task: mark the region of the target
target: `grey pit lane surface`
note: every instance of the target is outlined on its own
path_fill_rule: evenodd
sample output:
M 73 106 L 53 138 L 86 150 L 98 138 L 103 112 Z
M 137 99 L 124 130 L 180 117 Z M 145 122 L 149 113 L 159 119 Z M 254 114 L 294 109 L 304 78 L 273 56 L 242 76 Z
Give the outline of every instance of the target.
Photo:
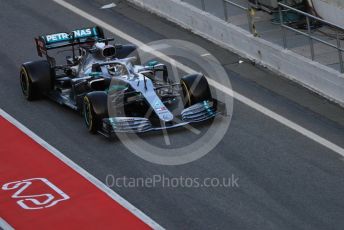
M 66 31 L 93 24 L 50 1 L 0 1 L 1 14 L 0 53 L 1 60 L 0 107 L 96 177 L 105 183 L 106 175 L 111 174 L 117 177 L 151 177 L 155 175 L 164 175 L 168 177 L 230 177 L 233 173 L 238 179 L 239 188 L 161 188 L 127 188 L 113 187 L 115 191 L 164 227 L 171 229 L 341 229 L 344 225 L 344 185 L 343 174 L 344 163 L 339 155 L 312 141 L 240 103 L 235 100 L 233 118 L 228 132 L 216 148 L 204 157 L 194 162 L 180 166 L 161 166 L 144 161 L 130 152 L 119 142 L 110 142 L 100 136 L 92 136 L 87 131 L 80 116 L 72 111 L 47 100 L 42 100 L 30 103 L 26 101 L 21 94 L 18 75 L 20 64 L 25 61 L 37 59 L 33 38 L 39 34 Z M 344 147 L 343 110 L 295 85 L 276 76 L 270 72 L 246 62 L 242 65 L 237 64 L 239 57 L 216 46 L 164 20 L 122 3 L 116 2 L 119 6 L 110 10 L 98 10 L 106 1 L 76 1 L 68 1 L 142 41 L 147 42 L 165 38 L 177 38 L 191 41 L 211 51 L 225 66 L 230 77 L 233 89 L 339 145 Z M 187 143 L 189 132 L 182 129 L 171 133 L 171 137 L 178 143 Z M 163 141 L 163 136 L 155 134 L 144 136 L 149 141 Z M 117 42 L 125 42 L 116 37 Z

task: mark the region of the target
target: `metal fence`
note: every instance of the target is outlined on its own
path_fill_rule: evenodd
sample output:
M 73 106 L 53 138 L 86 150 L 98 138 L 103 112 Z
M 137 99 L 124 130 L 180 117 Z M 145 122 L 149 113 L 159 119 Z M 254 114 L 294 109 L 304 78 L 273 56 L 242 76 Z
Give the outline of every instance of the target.
M 196 2 L 200 3 L 200 7 L 199 8 L 203 11 L 208 12 L 208 10 L 206 6 L 206 2 L 210 2 L 210 1 L 214 4 L 216 4 L 220 2 L 221 1 L 221 5 L 223 8 L 223 18 L 225 21 L 230 23 L 231 21 L 229 20 L 231 16 L 228 10 L 231 7 L 235 7 L 235 8 L 243 11 L 247 16 L 248 27 L 247 28 L 250 33 L 257 35 L 256 30 L 255 32 L 255 27 L 253 19 L 253 14 L 254 10 L 250 6 L 247 0 L 247 5 L 245 6 L 236 2 L 230 0 L 220 0 L 216 1 L 212 0 L 198 0 L 191 1 L 185 0 L 181 0 L 182 2 L 186 2 L 193 5 L 191 2 Z M 217 14 L 212 14 L 214 15 L 220 18 L 222 18 Z
M 257 34 L 255 30 L 255 26 L 253 22 L 252 12 L 253 12 L 251 8 L 249 7 L 245 7 L 238 4 L 229 0 L 223 0 L 224 14 L 225 21 L 229 22 L 228 21 L 229 17 L 228 12 L 228 8 L 226 7 L 230 6 L 228 5 L 236 7 L 246 12 L 247 16 L 248 24 L 248 28 L 250 32 L 256 36 Z M 202 0 L 203 3 L 203 5 L 205 0 Z
M 342 28 L 338 26 L 331 23 L 309 14 L 291 7 L 281 3 L 279 3 L 279 8 L 280 22 L 282 30 L 283 47 L 287 50 L 287 37 L 285 31 L 285 29 L 289 30 L 309 38 L 309 45 L 311 52 L 311 59 L 313 60 L 315 59 L 314 42 L 315 41 L 319 42 L 333 48 L 337 50 L 338 54 L 338 58 L 340 66 L 340 72 L 344 74 L 344 68 L 342 52 L 344 52 L 344 49 L 341 48 L 341 45 L 339 37 L 339 32 L 340 30 L 344 31 L 344 28 Z M 336 45 L 330 43 L 313 35 L 312 34 L 311 23 L 311 19 L 318 22 L 331 27 L 335 29 L 336 35 Z M 305 17 L 306 21 L 307 29 L 307 33 L 304 32 L 294 28 L 285 23 L 284 24 L 283 9 L 287 9 L 294 12 L 299 14 Z
M 310 48 L 310 58 L 314 61 L 316 57 L 315 53 L 314 41 L 318 42 L 327 46 L 327 47 L 335 49 L 338 53 L 338 62 L 340 66 L 340 72 L 344 74 L 344 66 L 342 53 L 344 52 L 344 48 L 341 48 L 340 35 L 339 36 L 340 31 L 344 32 L 344 28 L 338 26 L 319 18 L 289 6 L 282 3 L 279 3 L 278 13 L 280 18 L 279 22 L 282 32 L 282 45 L 284 49 L 288 49 L 288 37 L 286 32 L 287 30 L 292 31 L 307 38 L 308 38 L 308 45 Z M 256 28 L 256 24 L 254 18 L 255 12 L 255 8 L 246 0 L 246 6 L 241 3 L 233 2 L 236 0 L 217 0 L 216 2 L 213 0 L 180 0 L 187 3 L 199 1 L 198 2 L 200 5 L 200 9 L 204 11 L 209 12 L 209 10 L 206 3 L 212 2 L 212 4 L 222 4 L 223 10 L 223 17 L 218 14 L 212 14 L 227 21 L 225 22 L 231 23 L 229 11 L 230 7 L 242 10 L 247 16 L 248 26 L 248 31 L 256 37 L 260 31 L 257 32 Z M 315 36 L 312 29 L 311 22 L 315 23 L 313 22 L 316 21 L 322 24 L 330 27 L 336 30 L 336 44 L 332 44 L 325 40 Z M 306 29 L 303 31 L 290 26 L 288 20 L 284 16 L 284 11 L 291 11 L 297 14 L 301 17 L 305 18 L 306 22 Z M 257 6 L 257 0 L 256 3 Z

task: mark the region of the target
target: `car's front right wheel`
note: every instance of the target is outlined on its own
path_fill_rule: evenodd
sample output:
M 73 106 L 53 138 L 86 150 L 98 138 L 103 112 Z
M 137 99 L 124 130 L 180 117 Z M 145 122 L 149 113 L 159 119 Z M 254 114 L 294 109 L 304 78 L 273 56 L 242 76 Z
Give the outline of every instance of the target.
M 204 101 L 211 100 L 212 98 L 210 88 L 207 80 L 203 75 L 199 74 L 192 74 L 182 77 L 182 78 L 180 82 L 182 89 L 183 95 L 183 99 L 185 107 L 188 107 L 197 103 Z

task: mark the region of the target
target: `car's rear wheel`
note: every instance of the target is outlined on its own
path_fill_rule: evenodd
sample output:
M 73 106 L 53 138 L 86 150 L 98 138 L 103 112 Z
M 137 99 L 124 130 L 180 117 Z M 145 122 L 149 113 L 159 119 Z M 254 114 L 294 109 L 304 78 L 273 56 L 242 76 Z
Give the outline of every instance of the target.
M 40 98 L 43 94 L 48 92 L 52 87 L 52 71 L 49 63 L 45 60 L 41 60 L 39 61 L 29 62 L 22 64 L 20 71 L 20 81 L 22 92 L 26 99 L 30 101 Z
M 192 75 L 187 75 L 183 77 L 180 81 L 183 93 L 183 100 L 186 108 L 194 104 L 204 101 L 213 99 L 212 98 L 211 93 L 207 79 L 202 75 L 198 74 L 190 74 Z
M 32 91 L 32 82 L 31 82 L 27 73 L 24 67 L 22 67 L 20 73 L 20 80 L 22 92 L 26 99 L 30 101 L 34 99 L 35 96 Z

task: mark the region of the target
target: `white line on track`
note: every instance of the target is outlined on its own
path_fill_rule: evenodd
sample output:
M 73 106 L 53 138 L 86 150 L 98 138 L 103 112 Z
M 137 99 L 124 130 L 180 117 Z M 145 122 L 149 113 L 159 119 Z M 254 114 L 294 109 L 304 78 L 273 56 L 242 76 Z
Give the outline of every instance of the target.
M 118 194 L 112 190 L 99 180 L 68 158 L 55 148 L 34 133 L 10 115 L 0 108 L 0 116 L 4 117 L 7 120 L 39 144 L 46 149 L 52 154 L 74 170 L 110 197 L 119 204 L 121 205 L 149 226 L 154 229 L 165 229 L 157 223 L 122 197 Z M 2 227 L 1 223 L 2 224 L 6 223 L 0 218 L 0 227 Z
M 344 157 L 344 149 L 328 140 L 305 128 L 284 117 L 261 105 L 233 90 L 220 84 L 212 79 L 208 78 L 209 84 L 225 93 L 234 97 L 235 99 L 260 112 L 278 122 L 310 139 L 327 148 L 335 152 Z M 120 30 L 103 21 L 88 13 L 63 0 L 52 0 L 58 4 L 91 22 L 98 25 L 112 33 L 138 46 L 143 48 L 144 51 L 149 52 L 160 58 L 166 62 L 172 59 L 158 51 L 154 50 L 154 48 L 149 47 L 142 42 Z M 180 69 L 188 73 L 198 72 L 190 68 L 177 61 L 176 62 Z
M 115 3 L 111 3 L 109 4 L 104 5 L 99 9 L 108 9 L 113 8 L 117 6 Z
M 7 223 L 4 219 L 0 217 L 0 229 L 9 230 L 14 230 L 14 228 Z

